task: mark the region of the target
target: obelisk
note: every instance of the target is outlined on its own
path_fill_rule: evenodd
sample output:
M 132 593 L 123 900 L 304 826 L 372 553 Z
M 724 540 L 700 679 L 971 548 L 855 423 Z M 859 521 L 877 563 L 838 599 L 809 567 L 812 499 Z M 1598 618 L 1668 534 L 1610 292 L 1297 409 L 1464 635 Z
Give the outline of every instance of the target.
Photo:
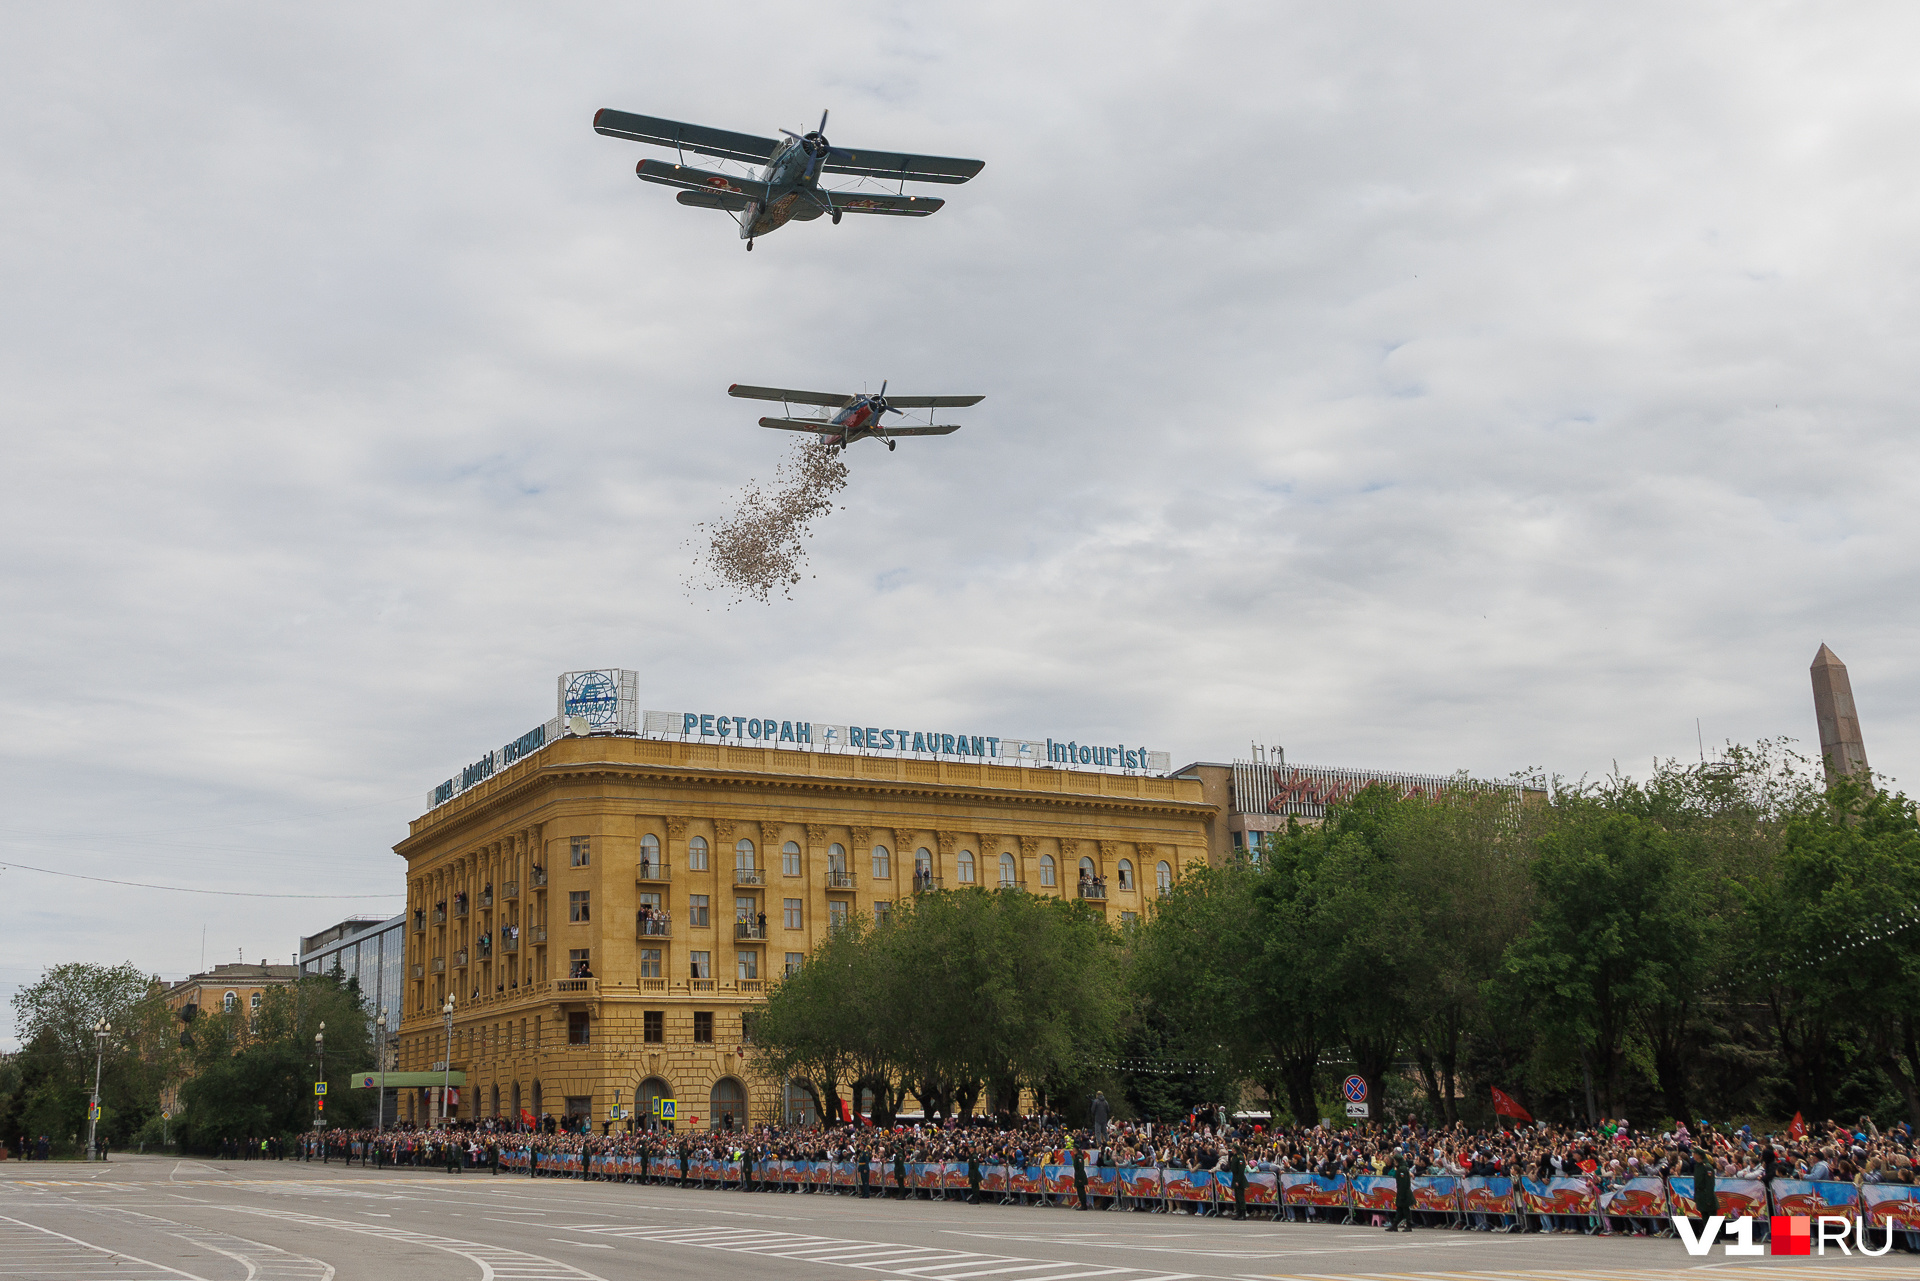
M 1810 668 L 1822 754 L 1829 783 L 1844 775 L 1853 775 L 1871 792 L 1871 780 L 1861 729 L 1846 666 L 1823 642 Z

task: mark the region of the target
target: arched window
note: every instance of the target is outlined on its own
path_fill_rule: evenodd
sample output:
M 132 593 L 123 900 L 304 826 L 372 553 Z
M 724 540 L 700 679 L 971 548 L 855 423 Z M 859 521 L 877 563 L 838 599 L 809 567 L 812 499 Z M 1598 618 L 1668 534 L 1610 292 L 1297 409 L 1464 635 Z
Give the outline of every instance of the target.
M 890 879 L 890 853 L 885 845 L 875 845 L 872 850 L 872 874 L 875 879 Z
M 650 833 L 642 836 L 640 843 L 640 854 L 639 861 L 643 869 L 647 869 L 647 874 L 656 875 L 662 864 L 660 841 L 656 835 Z
M 1118 885 L 1121 890 L 1130 890 L 1134 889 L 1133 880 L 1133 866 L 1130 860 L 1124 858 L 1119 861 L 1117 869 Z
M 1164 893 L 1169 892 L 1173 880 L 1172 869 L 1169 863 L 1163 860 L 1158 863 L 1156 869 L 1156 886 L 1159 892 Z
M 249 999 L 249 1007 L 251 1013 L 257 1014 L 260 1009 L 262 1002 L 262 994 L 256 991 L 252 993 Z
M 1043 887 L 1051 887 L 1056 885 L 1056 866 L 1054 858 L 1050 855 L 1042 855 L 1040 862 L 1040 882 Z
M 1079 874 L 1081 880 L 1091 882 L 1096 875 L 1094 864 L 1090 857 L 1081 857 L 1079 864 Z
M 783 846 L 782 852 L 783 876 L 799 876 L 801 872 L 801 848 L 796 842 L 788 841 Z
M 744 1088 L 738 1080 L 727 1076 L 716 1082 L 711 1093 L 711 1124 L 713 1129 L 727 1131 L 744 1128 L 746 1123 L 746 1096 Z
M 1000 884 L 1003 888 L 1013 886 L 1016 882 L 1016 866 L 1014 857 L 1011 853 L 1003 852 L 999 857 Z
M 975 857 L 972 851 L 963 849 L 957 853 L 957 873 L 958 881 L 963 884 L 975 884 Z
M 926 847 L 921 847 L 916 850 L 914 868 L 916 875 L 931 875 L 932 869 L 932 854 Z
M 234 991 L 229 991 L 224 994 L 222 1005 L 224 1013 L 234 1013 L 237 1003 L 237 995 Z
M 847 873 L 847 856 L 845 847 L 838 843 L 831 843 L 828 850 L 828 868 L 830 872 Z
M 749 872 L 755 870 L 755 847 L 751 840 L 743 838 L 736 843 L 736 870 Z
M 650 1077 L 643 1080 L 635 1092 L 635 1114 L 642 1124 L 650 1127 L 659 1123 L 658 1112 L 658 1099 L 673 1097 L 671 1088 L 663 1078 Z
M 696 871 L 708 870 L 708 843 L 703 836 L 695 835 L 688 840 L 688 869 Z

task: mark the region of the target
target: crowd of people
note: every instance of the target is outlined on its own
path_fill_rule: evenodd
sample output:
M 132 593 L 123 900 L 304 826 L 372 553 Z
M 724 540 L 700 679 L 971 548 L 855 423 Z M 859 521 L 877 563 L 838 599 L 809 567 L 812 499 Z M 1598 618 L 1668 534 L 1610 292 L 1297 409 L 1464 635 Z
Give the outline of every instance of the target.
M 1585 1180 L 1599 1193 L 1636 1179 L 1690 1177 L 1703 1214 L 1713 1214 L 1713 1188 L 1720 1181 L 1796 1179 L 1855 1184 L 1915 1184 L 1919 1152 L 1910 1126 L 1881 1130 L 1865 1117 L 1852 1128 L 1834 1123 L 1799 1134 L 1766 1133 L 1699 1123 L 1654 1134 L 1615 1120 L 1584 1128 L 1540 1124 L 1501 1129 L 1429 1128 L 1420 1123 L 1298 1128 L 1203 1116 L 1178 1124 L 1104 1123 L 1104 1100 L 1092 1130 L 1068 1128 L 1056 1118 L 1004 1120 L 977 1117 L 939 1123 L 794 1129 L 766 1126 L 728 1132 L 548 1132 L 544 1124 L 529 1133 L 496 1121 L 467 1122 L 437 1130 L 337 1131 L 305 1136 L 294 1146 L 295 1158 L 670 1183 L 710 1182 L 712 1161 L 738 1165 L 727 1184 L 749 1191 L 815 1191 L 778 1177 L 779 1161 L 854 1165 L 854 1185 L 830 1189 L 856 1195 L 962 1197 L 970 1201 L 1065 1203 L 1081 1208 L 1246 1216 L 1249 1175 L 1383 1176 L 1396 1179 L 1401 1192 L 1394 1213 L 1377 1217 L 1376 1226 L 1666 1235 L 1672 1228 L 1657 1219 L 1617 1220 L 1605 1213 L 1582 1216 L 1447 1214 L 1414 1212 L 1406 1194 L 1411 1180 L 1429 1176 Z M 1142 1167 L 1211 1173 L 1214 1193 L 1190 1202 L 1128 1194 L 1124 1174 Z M 1075 1194 L 994 1187 L 992 1170 L 1038 1166 L 1073 1169 Z M 967 1167 L 967 1188 L 913 1188 L 906 1169 L 927 1164 Z M 1347 1221 L 1347 1211 L 1273 1204 L 1274 1218 Z M 527 1152 L 541 1157 L 528 1170 Z

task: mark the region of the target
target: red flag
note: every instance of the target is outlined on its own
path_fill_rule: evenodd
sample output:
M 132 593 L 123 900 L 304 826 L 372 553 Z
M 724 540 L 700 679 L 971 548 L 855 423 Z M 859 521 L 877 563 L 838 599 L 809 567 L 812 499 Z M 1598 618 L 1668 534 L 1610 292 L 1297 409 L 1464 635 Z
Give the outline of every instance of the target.
M 1788 1133 L 1791 1138 L 1796 1139 L 1804 1138 L 1806 1134 L 1806 1127 L 1802 1113 L 1797 1111 L 1789 1126 Z
M 1522 1121 L 1532 1122 L 1533 1118 L 1518 1102 L 1497 1087 L 1492 1087 L 1493 1108 L 1497 1116 L 1507 1116 Z
M 847 1101 L 844 1099 L 839 1100 L 840 1119 L 842 1123 L 851 1124 L 850 1112 Z

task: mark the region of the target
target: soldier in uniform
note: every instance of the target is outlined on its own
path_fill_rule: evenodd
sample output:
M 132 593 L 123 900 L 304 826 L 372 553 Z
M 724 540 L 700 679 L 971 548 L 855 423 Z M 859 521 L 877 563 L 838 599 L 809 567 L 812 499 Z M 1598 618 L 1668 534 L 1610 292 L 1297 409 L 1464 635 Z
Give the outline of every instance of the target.
M 1246 1220 L 1246 1203 L 1247 1183 L 1245 1162 L 1239 1150 L 1236 1148 L 1232 1151 L 1229 1165 L 1230 1177 L 1230 1184 L 1235 1204 L 1235 1220 Z
M 1070 1147 L 1072 1161 L 1073 1179 L 1076 1195 L 1076 1209 L 1082 1211 L 1088 1210 L 1087 1179 L 1083 1150 L 1077 1146 Z
M 1395 1209 L 1386 1230 L 1392 1232 L 1397 1227 L 1404 1231 L 1411 1231 L 1411 1213 L 1413 1206 L 1410 1163 L 1403 1149 L 1395 1153 L 1392 1168 L 1395 1180 Z

